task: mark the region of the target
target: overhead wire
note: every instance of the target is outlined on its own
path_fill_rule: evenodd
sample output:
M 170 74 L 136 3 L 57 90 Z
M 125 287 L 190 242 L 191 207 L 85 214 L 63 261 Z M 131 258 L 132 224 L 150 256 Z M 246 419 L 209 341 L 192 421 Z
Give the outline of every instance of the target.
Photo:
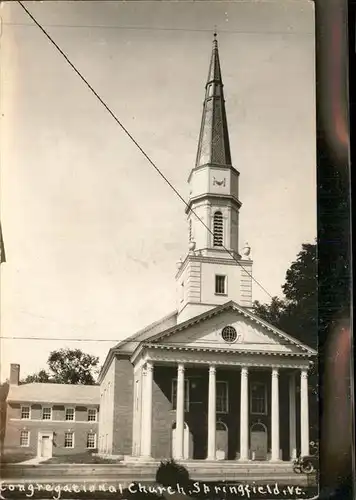
M 87 80 L 66 54 L 22 2 L 21 0 L 16 1 L 22 8 L 33 22 L 41 31 L 61 55 L 72 69 L 88 88 L 104 108 L 120 127 L 127 136 L 135 145 L 140 152 L 163 180 L 203 226 L 204 226 L 211 235 L 214 236 L 213 232 L 189 205 L 171 182 L 155 163 L 129 131 L 123 124 L 109 106 Z M 77 342 L 77 341 L 92 342 L 117 342 L 113 339 L 90 339 L 70 338 L 34 337 L 1 336 L 1 339 L 16 340 L 63 340 Z M 221 244 L 221 248 L 230 255 L 237 265 L 241 267 L 252 280 L 257 285 L 272 299 L 273 297 L 263 285 L 238 261 L 233 252 Z M 209 31 L 207 30 L 193 30 L 196 31 Z

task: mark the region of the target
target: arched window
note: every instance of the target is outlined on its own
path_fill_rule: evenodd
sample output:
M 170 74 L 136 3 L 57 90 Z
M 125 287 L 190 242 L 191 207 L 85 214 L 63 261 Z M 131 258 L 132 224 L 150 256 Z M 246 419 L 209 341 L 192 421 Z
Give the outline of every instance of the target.
M 223 244 L 223 217 L 222 212 L 218 211 L 214 213 L 213 224 L 213 245 L 216 246 L 222 246 Z

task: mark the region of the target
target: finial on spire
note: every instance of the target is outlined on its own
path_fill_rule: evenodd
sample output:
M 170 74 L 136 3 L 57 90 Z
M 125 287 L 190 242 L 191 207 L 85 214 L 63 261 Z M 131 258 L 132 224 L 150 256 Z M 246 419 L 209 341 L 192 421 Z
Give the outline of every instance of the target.
M 214 28 L 213 39 L 213 46 L 216 47 L 217 47 L 217 33 L 216 24 Z

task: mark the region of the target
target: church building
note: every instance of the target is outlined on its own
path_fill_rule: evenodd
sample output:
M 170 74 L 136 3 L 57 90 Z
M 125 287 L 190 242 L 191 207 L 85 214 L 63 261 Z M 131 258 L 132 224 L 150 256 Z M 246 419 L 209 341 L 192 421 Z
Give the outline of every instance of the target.
M 177 303 L 175 311 L 120 343 L 109 351 L 100 376 L 100 407 L 98 437 L 99 454 L 121 455 L 130 460 L 155 460 L 172 457 L 178 460 L 219 460 L 288 462 L 300 454 L 309 455 L 308 373 L 316 355 L 314 350 L 252 313 L 252 263 L 248 243 L 240 248 L 239 235 L 240 200 L 239 173 L 232 164 L 218 45 L 215 35 L 208 75 L 196 161 L 188 178 L 190 193 L 185 215 L 188 223 L 187 254 L 177 265 L 176 277 Z

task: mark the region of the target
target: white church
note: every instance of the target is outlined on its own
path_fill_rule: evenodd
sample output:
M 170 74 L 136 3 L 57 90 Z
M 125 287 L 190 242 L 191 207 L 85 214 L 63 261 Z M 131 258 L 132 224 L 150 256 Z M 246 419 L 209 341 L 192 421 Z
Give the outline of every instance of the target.
M 193 460 L 255 462 L 289 462 L 299 454 L 309 455 L 308 372 L 316 355 L 315 351 L 252 313 L 252 262 L 248 245 L 239 251 L 239 215 L 241 206 L 239 188 L 239 173 L 232 165 L 222 80 L 217 40 L 215 36 L 208 76 L 196 161 L 189 176 L 190 197 L 186 212 L 189 230 L 189 242 L 185 259 L 178 262 L 176 276 L 177 310 L 121 342 L 109 351 L 100 376 L 100 410 L 98 440 L 99 453 L 141 460 L 155 460 L 172 457 L 178 460 Z

